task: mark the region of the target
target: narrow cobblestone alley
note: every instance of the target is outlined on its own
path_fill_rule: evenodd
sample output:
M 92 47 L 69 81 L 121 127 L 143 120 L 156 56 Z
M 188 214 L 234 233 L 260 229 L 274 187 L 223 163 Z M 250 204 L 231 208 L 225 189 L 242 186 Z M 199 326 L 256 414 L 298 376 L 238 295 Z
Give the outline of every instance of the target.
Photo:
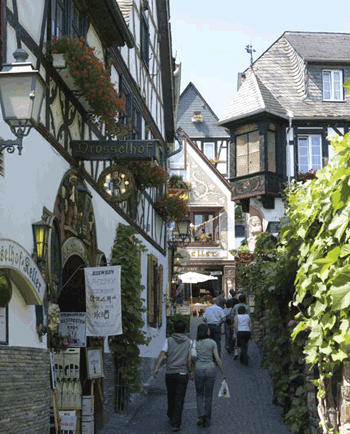
M 218 393 L 221 381 L 221 375 L 218 368 L 217 380 L 214 388 L 212 422 L 209 428 L 197 427 L 196 399 L 194 382 L 190 381 L 187 390 L 182 420 L 182 434 L 188 434 L 198 432 L 220 434 L 230 433 L 237 434 L 290 434 L 289 429 L 282 423 L 281 408 L 272 405 L 272 389 L 271 382 L 268 372 L 260 367 L 261 359 L 257 346 L 251 341 L 249 345 L 249 366 L 243 366 L 237 361 L 233 359 L 233 354 L 228 354 L 224 348 L 224 335 L 222 335 L 222 360 L 226 371 L 227 381 L 231 395 L 229 399 L 218 398 Z M 110 420 L 107 428 L 99 432 L 103 434 L 127 433 L 132 434 L 152 434 L 171 433 L 172 429 L 166 416 L 167 401 L 165 383 L 165 365 L 162 365 L 157 379 L 151 379 L 147 391 L 147 396 L 142 399 L 138 408 L 127 416 L 116 415 Z M 192 318 L 191 323 L 191 338 L 195 337 L 198 324 L 202 322 L 202 318 Z

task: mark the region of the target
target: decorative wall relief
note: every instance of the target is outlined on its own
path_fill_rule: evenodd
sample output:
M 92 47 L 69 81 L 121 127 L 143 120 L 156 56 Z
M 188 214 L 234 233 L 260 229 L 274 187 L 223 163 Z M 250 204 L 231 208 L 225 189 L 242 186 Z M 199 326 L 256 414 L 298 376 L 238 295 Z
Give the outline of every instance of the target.
M 190 201 L 192 204 L 198 202 L 202 204 L 212 204 L 226 206 L 226 199 L 224 195 L 220 189 L 213 182 L 211 177 L 202 169 L 198 165 L 192 157 L 188 155 L 188 160 L 190 172 L 191 185 L 192 189 L 190 193 Z

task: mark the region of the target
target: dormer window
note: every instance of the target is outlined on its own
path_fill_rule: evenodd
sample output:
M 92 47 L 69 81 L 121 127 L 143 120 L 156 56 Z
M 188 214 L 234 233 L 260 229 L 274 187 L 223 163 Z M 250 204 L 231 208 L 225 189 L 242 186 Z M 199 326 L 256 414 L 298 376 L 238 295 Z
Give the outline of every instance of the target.
M 323 70 L 322 74 L 323 76 L 323 101 L 343 101 L 343 74 L 342 70 Z

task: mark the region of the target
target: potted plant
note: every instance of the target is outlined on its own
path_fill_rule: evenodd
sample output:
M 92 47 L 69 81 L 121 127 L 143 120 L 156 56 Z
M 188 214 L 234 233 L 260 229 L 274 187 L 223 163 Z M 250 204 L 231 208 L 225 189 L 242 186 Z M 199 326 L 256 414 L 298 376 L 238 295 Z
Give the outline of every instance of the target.
M 187 205 L 187 201 L 183 199 L 176 196 L 171 196 L 166 193 L 164 193 L 156 199 L 154 205 L 155 209 L 162 217 L 166 219 L 170 222 L 171 221 L 176 221 L 183 218 L 187 216 L 188 210 Z
M 180 175 L 171 175 L 168 181 L 168 187 L 174 189 L 182 189 L 188 192 L 191 188 L 190 187 L 190 183 L 187 182 L 182 179 L 184 178 Z
M 298 180 L 303 182 L 304 183 L 309 180 L 312 179 L 316 179 L 316 174 L 317 170 L 315 169 L 310 169 L 308 172 L 304 173 L 300 171 L 297 172 L 298 178 Z
M 53 352 L 58 353 L 67 349 L 70 343 L 76 343 L 77 341 L 78 340 L 74 339 L 72 335 L 68 333 L 66 336 L 62 335 L 59 331 L 54 331 L 53 333 L 49 333 L 49 345 Z
M 207 233 L 203 233 L 199 236 L 199 240 L 204 243 L 210 243 L 212 240 L 212 235 Z
M 152 161 L 135 160 L 131 160 L 122 163 L 123 167 L 130 170 L 134 174 L 135 181 L 139 188 L 144 189 L 142 188 L 152 187 L 161 188 L 167 181 L 169 175 L 167 171 L 162 167 L 156 163 Z
M 112 138 L 117 136 L 122 137 L 129 135 L 131 130 L 130 123 L 124 124 L 119 115 L 125 111 L 125 97 L 117 92 L 114 85 L 111 81 L 109 73 L 102 61 L 97 58 L 94 53 L 95 48 L 84 45 L 85 41 L 84 37 L 71 39 L 66 37 L 58 38 L 54 37 L 52 41 L 47 44 L 47 49 L 51 55 L 60 54 L 67 66 L 67 71 L 64 78 L 70 78 L 74 86 L 73 90 L 77 90 L 83 97 L 92 113 L 92 120 L 101 128 L 104 123 L 106 130 L 106 136 Z

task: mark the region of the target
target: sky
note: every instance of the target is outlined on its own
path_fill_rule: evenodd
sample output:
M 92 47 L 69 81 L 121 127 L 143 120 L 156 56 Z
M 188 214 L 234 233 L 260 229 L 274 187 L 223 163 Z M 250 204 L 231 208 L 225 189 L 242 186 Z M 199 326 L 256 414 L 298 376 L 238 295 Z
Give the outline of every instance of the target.
M 237 91 L 237 76 L 250 66 L 250 57 L 245 48 L 249 44 L 257 51 L 253 53 L 254 61 L 260 56 L 286 31 L 323 32 L 350 33 L 350 5 L 348 1 L 338 0 L 332 12 L 330 4 L 308 0 L 296 0 L 289 2 L 270 0 L 252 0 L 248 2 L 233 0 L 170 0 L 170 17 L 172 36 L 172 51 L 177 63 L 181 63 L 181 93 L 191 81 L 219 118 L 223 115 L 233 97 Z

